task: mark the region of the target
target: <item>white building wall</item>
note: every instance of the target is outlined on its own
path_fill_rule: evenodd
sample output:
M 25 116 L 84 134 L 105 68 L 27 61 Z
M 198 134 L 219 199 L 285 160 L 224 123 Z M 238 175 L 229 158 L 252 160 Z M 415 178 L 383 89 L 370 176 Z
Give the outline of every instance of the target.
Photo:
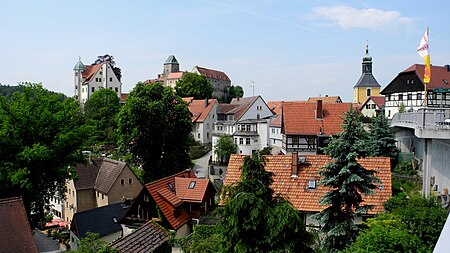
M 215 103 L 208 115 L 205 119 L 203 123 L 201 138 L 201 142 L 202 144 L 211 143 L 212 141 L 212 134 L 214 129 L 214 125 L 217 120 L 217 112 L 216 114 L 217 108 L 217 104 L 219 103 Z
M 405 110 L 409 110 L 412 106 L 413 110 L 417 110 L 423 108 L 424 96 L 424 91 L 420 91 L 416 92 L 408 92 L 394 93 L 390 95 L 386 95 L 385 108 L 385 114 L 390 120 L 396 112 L 397 113 L 398 113 L 400 105 L 403 104 L 405 105 Z M 399 100 L 400 95 L 402 98 L 402 100 Z M 412 99 L 408 99 L 408 95 L 410 98 Z
M 248 119 L 255 119 L 268 117 L 273 115 L 272 111 L 268 108 L 266 104 L 262 99 L 260 96 L 247 111 L 242 116 L 239 120 L 242 121 Z
M 364 106 L 361 110 L 361 112 L 364 116 L 369 117 L 375 117 L 376 115 L 376 109 L 378 109 L 378 108 L 376 104 L 373 100 L 369 100 Z
M 282 138 L 281 127 L 275 127 L 273 126 L 269 128 L 270 146 L 275 147 L 283 148 L 282 147 Z

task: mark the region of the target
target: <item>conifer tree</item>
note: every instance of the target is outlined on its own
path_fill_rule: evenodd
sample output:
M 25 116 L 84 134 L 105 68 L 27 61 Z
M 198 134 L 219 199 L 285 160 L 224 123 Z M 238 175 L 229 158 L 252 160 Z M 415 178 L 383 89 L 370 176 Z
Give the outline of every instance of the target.
M 344 114 L 343 125 L 343 131 L 337 138 L 333 138 L 324 150 L 325 154 L 332 157 L 333 161 L 325 165 L 319 172 L 322 177 L 320 184 L 332 189 L 320 199 L 320 204 L 328 206 L 314 217 L 318 220 L 321 226 L 321 230 L 324 236 L 324 247 L 327 252 L 336 252 L 345 248 L 353 242 L 357 235 L 359 229 L 354 223 L 354 218 L 359 214 L 365 213 L 372 207 L 368 205 L 362 205 L 363 199 L 363 195 L 373 194 L 376 187 L 374 183 L 379 181 L 374 175 L 375 171 L 371 170 L 367 170 L 357 163 L 357 159 L 366 156 L 366 133 L 363 127 L 361 115 L 352 108 Z
M 385 117 L 384 113 L 380 113 L 372 120 L 372 124 L 370 125 L 369 140 L 368 139 L 370 156 L 379 157 L 390 157 L 391 161 L 397 157 L 398 151 L 396 145 L 396 141 L 392 130 L 389 125 L 388 119 Z
M 245 158 L 242 170 L 241 181 L 224 188 L 222 195 L 225 204 L 223 210 L 220 211 L 221 217 L 218 226 L 222 240 L 222 252 L 312 252 L 308 245 L 311 241 L 311 237 L 305 228 L 298 212 L 288 201 L 279 196 L 274 196 L 274 192 L 270 187 L 273 181 L 272 177 L 273 173 L 265 171 L 263 161 L 257 156 Z

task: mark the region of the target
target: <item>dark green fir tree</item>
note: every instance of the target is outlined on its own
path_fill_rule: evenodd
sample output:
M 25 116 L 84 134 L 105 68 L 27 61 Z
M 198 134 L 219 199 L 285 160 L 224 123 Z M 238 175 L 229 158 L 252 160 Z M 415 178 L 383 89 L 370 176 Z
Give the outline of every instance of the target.
M 337 138 L 333 138 L 324 150 L 325 154 L 331 156 L 333 161 L 325 165 L 319 172 L 322 178 L 320 184 L 332 189 L 321 198 L 320 204 L 328 206 L 315 216 L 321 225 L 321 231 L 324 237 L 323 244 L 326 252 L 336 252 L 344 249 L 354 241 L 359 231 L 358 227 L 354 224 L 354 219 L 357 215 L 365 213 L 372 207 L 368 205 L 362 205 L 364 195 L 374 194 L 375 184 L 378 180 L 374 175 L 375 171 L 363 168 L 356 160 L 366 156 L 366 142 L 367 134 L 363 127 L 361 115 L 352 108 L 344 114 L 343 125 L 343 131 Z
M 396 159 L 398 152 L 396 145 L 396 141 L 393 133 L 392 128 L 390 128 L 388 119 L 385 117 L 384 113 L 381 113 L 376 116 L 378 117 L 373 118 L 372 123 L 370 126 L 369 139 L 369 150 L 370 156 L 379 157 L 390 157 L 392 163 Z

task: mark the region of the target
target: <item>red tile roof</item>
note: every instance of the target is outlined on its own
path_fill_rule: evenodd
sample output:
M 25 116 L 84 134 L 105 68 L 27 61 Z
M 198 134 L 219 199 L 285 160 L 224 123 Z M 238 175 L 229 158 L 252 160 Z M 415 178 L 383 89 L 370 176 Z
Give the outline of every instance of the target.
M 450 88 L 450 71 L 448 71 L 445 67 L 439 66 L 431 66 L 431 77 L 430 82 L 431 83 L 427 84 L 427 89 L 440 88 Z M 414 71 L 421 81 L 422 83 L 423 81 L 424 71 L 424 67 L 426 67 L 422 64 L 414 64 L 400 73 L 412 72 Z M 444 79 L 445 81 L 446 79 L 447 83 L 445 83 Z
M 34 253 L 38 253 L 29 223 L 23 202 L 20 197 L 16 197 L 17 198 L 0 199 L 0 252 Z
M 284 133 L 290 135 L 317 135 L 322 129 L 322 133 L 326 135 L 335 135 L 338 133 L 342 132 L 341 123 L 342 125 L 342 118 L 345 112 L 349 110 L 352 106 L 356 109 L 356 105 L 352 103 L 322 103 L 323 113 L 323 119 L 316 119 L 316 103 L 292 102 L 283 102 L 283 113 Z
M 283 101 L 269 101 L 267 104 L 268 106 L 275 114 L 280 115 L 281 115 L 282 109 L 282 105 Z
M 197 69 L 200 74 L 208 78 L 217 79 L 221 80 L 230 81 L 229 77 L 224 73 L 225 72 L 209 69 L 202 67 L 196 66 L 195 68 Z
M 204 122 L 204 121 L 208 116 L 214 106 L 217 102 L 217 99 L 208 99 L 206 103 L 206 99 L 199 100 L 195 100 L 190 97 L 188 98 L 183 98 L 184 101 L 188 102 L 189 109 L 193 116 L 192 118 L 192 122 L 194 123 L 199 122 L 199 123 Z M 205 106 L 206 104 L 207 103 L 207 106 Z
M 252 96 L 254 97 L 237 98 L 233 98 L 229 105 L 230 105 L 230 110 L 226 113 L 229 114 L 234 114 L 234 120 L 237 121 L 242 117 L 253 104 L 257 101 L 260 96 Z
M 101 64 L 90 65 L 86 66 L 86 70 L 82 72 L 82 78 L 86 80 L 82 83 L 87 83 L 91 81 L 95 75 L 102 66 L 105 63 L 99 63 Z
M 312 97 L 308 98 L 307 103 L 316 103 L 317 100 L 322 100 L 324 104 L 325 103 L 342 103 L 342 101 L 340 97 L 338 96 L 326 96 L 324 97 Z
M 367 103 L 371 100 L 376 104 L 378 108 L 382 108 L 384 106 L 385 102 L 385 97 L 383 96 L 370 96 L 360 107 L 360 109 L 364 108 Z
M 274 173 L 272 187 L 276 194 L 280 194 L 292 203 L 297 210 L 304 212 L 320 212 L 325 207 L 318 203 L 321 198 L 330 188 L 318 185 L 318 183 L 321 178 L 318 172 L 325 164 L 332 161 L 330 157 L 322 155 L 306 155 L 306 163 L 299 166 L 297 177 L 291 177 L 291 173 L 292 155 L 277 155 L 275 156 L 264 156 L 265 166 L 266 170 Z M 384 211 L 383 204 L 386 200 L 392 196 L 390 162 L 390 158 L 379 157 L 377 158 L 366 158 L 358 160 L 358 163 L 367 169 L 376 171 L 376 175 L 382 182 L 376 190 L 374 195 L 363 196 L 364 201 L 362 204 L 374 205 L 374 208 L 369 211 L 369 214 L 376 214 Z M 225 180 L 224 185 L 229 185 L 240 180 L 241 170 L 243 162 L 245 156 L 232 154 L 230 159 Z M 316 180 L 316 189 L 308 189 L 309 180 Z
M 186 72 L 175 72 L 173 73 L 169 73 L 167 77 L 167 79 L 181 79 L 185 73 Z
M 159 225 L 151 221 L 150 221 L 140 227 L 132 233 L 115 241 L 110 244 L 111 247 L 117 250 L 122 253 L 139 253 L 156 252 L 156 249 L 169 239 L 169 233 L 163 228 Z
M 281 115 L 276 115 L 274 119 L 272 119 L 272 121 L 270 123 L 270 127 L 281 127 L 282 125 L 282 119 Z
M 209 182 L 209 179 L 189 178 L 183 178 L 177 177 L 175 179 L 176 195 L 184 201 L 202 203 L 204 199 Z M 194 186 L 191 189 L 190 186 Z
M 150 183 L 146 184 L 145 186 L 150 194 L 173 229 L 177 229 L 187 223 L 190 218 L 186 211 L 182 208 L 180 208 L 180 213 L 176 218 L 174 214 L 175 207 L 179 203 L 166 192 L 170 191 L 175 191 L 175 178 L 178 177 L 192 178 L 196 178 L 195 174 L 193 170 L 186 170 Z M 172 184 L 173 190 L 169 188 L 169 184 Z

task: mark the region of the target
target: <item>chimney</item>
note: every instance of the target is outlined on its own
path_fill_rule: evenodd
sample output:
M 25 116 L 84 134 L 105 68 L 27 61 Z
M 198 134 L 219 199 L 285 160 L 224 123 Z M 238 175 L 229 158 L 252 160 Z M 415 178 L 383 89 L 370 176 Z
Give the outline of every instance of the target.
M 190 178 L 190 172 L 189 174 L 190 170 L 191 169 L 186 169 L 183 174 L 184 174 L 183 177 L 186 178 Z
M 450 65 L 444 65 L 444 68 L 448 71 L 450 72 Z
M 322 100 L 317 100 L 316 107 L 316 119 L 322 119 L 323 117 L 323 113 Z
M 298 175 L 298 153 L 296 152 L 292 152 L 292 156 L 291 173 L 291 177 L 297 177 Z
M 205 98 L 205 109 L 207 107 L 209 103 L 208 98 Z

